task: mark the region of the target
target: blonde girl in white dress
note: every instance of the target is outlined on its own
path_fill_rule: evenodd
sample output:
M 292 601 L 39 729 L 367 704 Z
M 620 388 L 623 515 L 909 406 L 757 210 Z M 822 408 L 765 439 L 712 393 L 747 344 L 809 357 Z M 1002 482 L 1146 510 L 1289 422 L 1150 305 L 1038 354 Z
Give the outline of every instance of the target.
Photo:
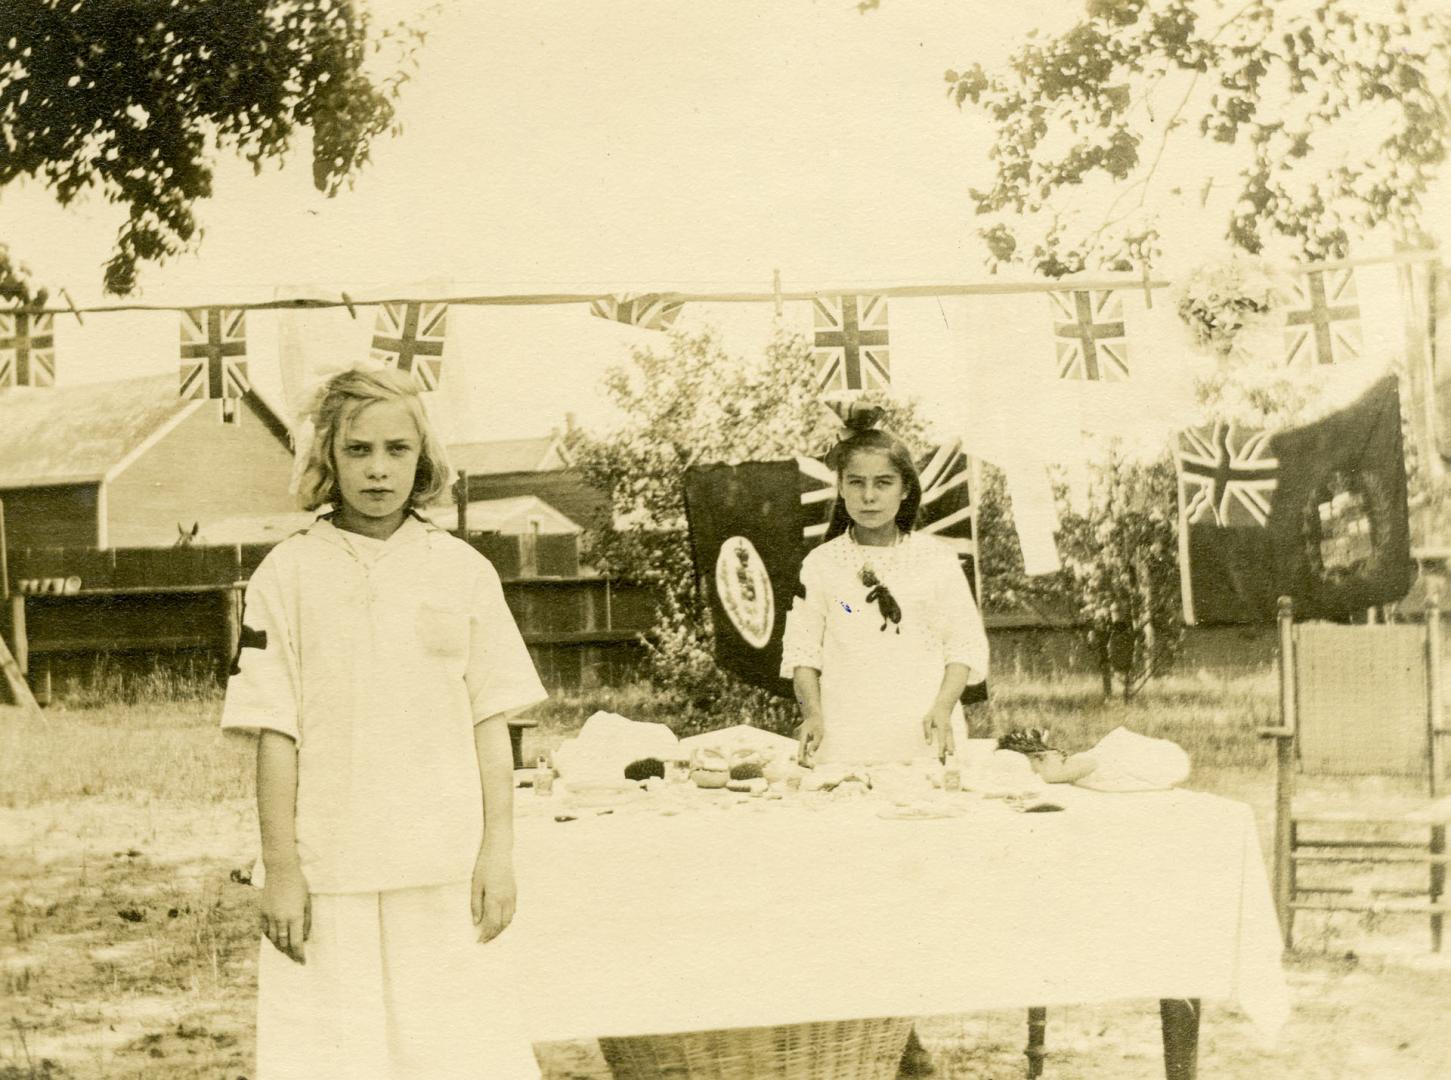
M 914 532 L 921 501 L 921 483 L 906 446 L 888 433 L 868 426 L 875 417 L 857 413 L 849 423 L 856 427 L 829 457 L 837 469 L 838 493 L 825 541 L 806 556 L 801 569 L 800 589 L 786 620 L 781 675 L 792 678 L 803 721 L 801 731 L 804 757 L 815 762 L 883 763 L 912 761 L 949 752 L 963 727 L 959 698 L 967 685 L 987 678 L 988 647 L 981 617 L 954 550 L 933 536 Z
M 312 416 L 317 433 L 302 480 L 305 505 L 331 504 L 333 512 L 270 551 L 248 583 L 238 657 L 227 690 L 221 726 L 256 738 L 262 873 L 256 1080 L 395 1080 L 538 1076 L 537 1067 L 510 1014 L 511 992 L 486 943 L 508 927 L 515 909 L 510 715 L 546 697 L 503 596 L 497 572 L 471 547 L 420 518 L 413 508 L 439 499 L 448 484 L 447 464 L 411 380 L 390 370 L 344 372 L 323 387 Z

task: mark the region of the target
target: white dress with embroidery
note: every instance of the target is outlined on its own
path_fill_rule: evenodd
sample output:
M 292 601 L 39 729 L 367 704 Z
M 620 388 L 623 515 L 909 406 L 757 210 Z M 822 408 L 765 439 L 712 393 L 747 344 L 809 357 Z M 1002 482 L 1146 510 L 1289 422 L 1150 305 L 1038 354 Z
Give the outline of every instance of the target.
M 791 677 L 798 666 L 820 670 L 824 736 L 815 760 L 871 764 L 917 760 L 932 753 L 922 731 L 922 721 L 934 701 L 948 663 L 962 663 L 970 669 L 970 683 L 984 680 L 988 670 L 988 644 L 979 612 L 955 552 L 939 539 L 912 532 L 890 547 L 860 546 L 847 534 L 820 545 L 807 555 L 801 568 L 801 590 L 788 614 L 783 641 L 782 676 Z M 866 600 L 871 587 L 862 581 L 866 568 L 884 585 L 900 611 L 900 622 L 889 617 L 891 603 Z M 960 706 L 956 706 L 953 725 L 959 739 L 963 734 Z

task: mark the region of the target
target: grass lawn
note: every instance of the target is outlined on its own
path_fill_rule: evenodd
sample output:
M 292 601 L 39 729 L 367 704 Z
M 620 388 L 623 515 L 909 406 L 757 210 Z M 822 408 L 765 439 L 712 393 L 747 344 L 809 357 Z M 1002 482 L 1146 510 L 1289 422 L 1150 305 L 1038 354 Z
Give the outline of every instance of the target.
M 218 698 L 203 695 L 178 700 L 52 710 L 42 724 L 0 707 L 0 993 L 6 1012 L 0 1037 L 0 1078 L 249 1077 L 257 942 L 253 890 L 229 881 L 230 872 L 249 863 L 255 848 L 250 749 L 217 733 Z M 1425 919 L 1340 916 L 1300 920 L 1297 951 L 1286 960 L 1296 1010 L 1276 1047 L 1258 1047 L 1247 1022 L 1228 1010 L 1208 1007 L 1202 1032 L 1201 1076 L 1430 1079 L 1448 1075 L 1451 1035 L 1444 1018 L 1451 995 L 1451 961 L 1428 953 Z M 1064 749 L 1084 749 L 1117 725 L 1180 742 L 1196 762 L 1189 785 L 1251 803 L 1268 848 L 1273 780 L 1270 749 L 1254 732 L 1275 717 L 1275 679 L 1271 672 L 1229 680 L 1198 678 L 1163 681 L 1132 702 L 1104 701 L 1088 679 L 994 685 L 995 701 L 974 718 L 975 735 L 1018 726 L 1048 727 Z M 1161 1076 L 1157 1010 L 1150 1001 L 1050 1011 L 1048 1076 L 1126 1078 Z M 1022 1075 L 1026 1016 L 1010 1012 L 920 1018 L 919 1034 L 944 1079 Z M 643 719 L 665 719 L 646 693 L 633 689 L 551 702 L 526 740 L 526 752 L 557 745 L 596 707 Z M 599 1080 L 608 1076 L 594 1042 L 544 1047 L 546 1076 Z M 1392 784 L 1354 784 L 1356 797 L 1394 803 L 1407 794 Z

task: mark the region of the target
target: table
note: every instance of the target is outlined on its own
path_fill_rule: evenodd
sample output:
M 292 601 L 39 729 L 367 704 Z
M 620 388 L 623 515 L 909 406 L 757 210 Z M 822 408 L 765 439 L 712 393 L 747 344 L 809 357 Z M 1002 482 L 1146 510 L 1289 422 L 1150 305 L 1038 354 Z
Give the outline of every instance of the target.
M 1289 1014 L 1278 931 L 1251 811 L 1244 804 L 1188 790 L 1114 795 L 1055 786 L 1063 813 L 1023 814 L 964 792 L 959 816 L 938 820 L 883 820 L 873 797 L 840 802 L 821 794 L 773 802 L 692 790 L 687 809 L 667 816 L 653 794 L 604 814 L 520 791 L 517 831 L 518 915 L 495 955 L 517 971 L 526 1033 L 534 1041 L 647 1034 L 1147 998 L 1173 1002 L 1200 999 L 1235 1003 L 1268 1035 Z M 1165 1034 L 1193 1038 L 1198 1014 L 1165 1005 Z M 576 821 L 555 822 L 557 812 L 574 813 Z

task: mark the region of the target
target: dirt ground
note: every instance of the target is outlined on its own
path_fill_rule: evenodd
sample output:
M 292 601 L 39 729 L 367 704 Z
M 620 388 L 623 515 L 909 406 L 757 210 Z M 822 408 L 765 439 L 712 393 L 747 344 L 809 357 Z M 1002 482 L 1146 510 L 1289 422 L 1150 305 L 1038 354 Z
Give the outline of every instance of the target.
M 250 802 L 238 798 L 207 804 L 90 797 L 0 809 L 0 963 L 5 1016 L 0 1041 L 0 1078 L 244 1078 L 250 1075 L 256 940 L 252 890 L 228 879 L 250 859 L 254 826 Z M 1372 925 L 1341 915 L 1336 923 L 1306 921 L 1299 951 L 1286 962 L 1294 998 L 1293 1017 L 1274 1047 L 1261 1047 L 1247 1021 L 1229 1009 L 1207 1005 L 1201 1032 L 1201 1077 L 1295 1076 L 1301 1080 L 1436 1080 L 1447 1075 L 1451 1052 L 1451 954 L 1430 955 L 1424 921 L 1376 919 Z M 1049 1011 L 1047 1076 L 1122 1079 L 1162 1076 L 1157 1010 L 1151 1001 Z M 1023 1076 L 1026 1017 L 1015 1012 L 920 1018 L 919 1034 L 943 1080 Z M 546 1077 L 602 1080 L 610 1076 L 595 1042 L 542 1046 Z

